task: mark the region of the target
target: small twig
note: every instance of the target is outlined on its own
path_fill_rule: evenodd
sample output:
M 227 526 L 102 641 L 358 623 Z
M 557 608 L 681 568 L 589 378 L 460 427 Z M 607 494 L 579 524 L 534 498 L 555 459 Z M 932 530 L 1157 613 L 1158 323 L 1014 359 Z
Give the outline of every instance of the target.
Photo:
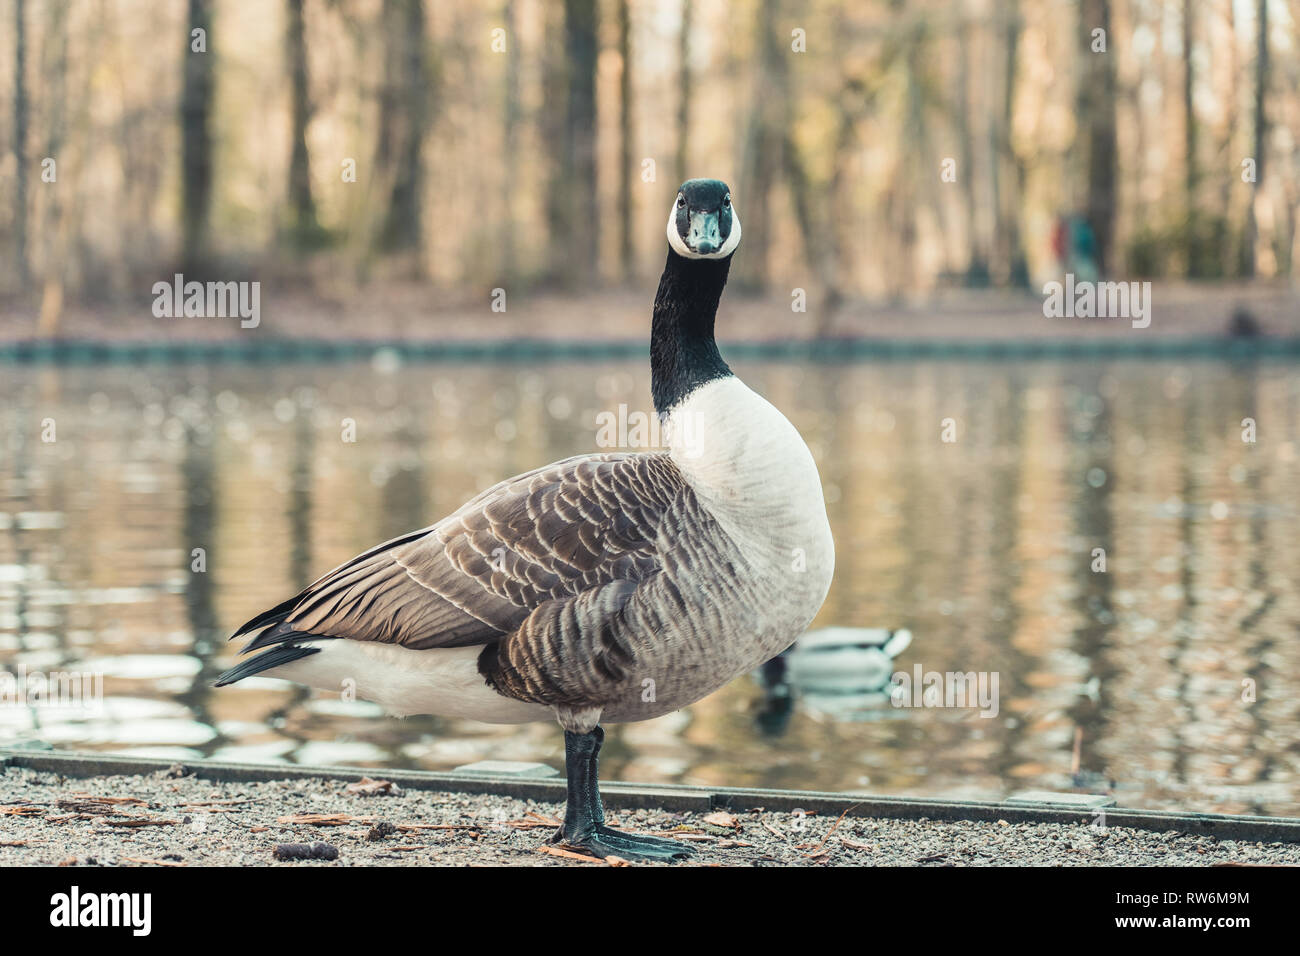
M 167 861 L 148 858 L 123 857 L 119 859 L 129 862 L 144 865 L 153 865 L 167 867 L 185 867 L 187 864 L 180 862 Z
M 344 813 L 303 813 L 278 817 L 276 823 L 294 825 L 305 825 L 321 827 L 328 826 L 342 826 L 353 823 L 374 823 L 373 818 L 367 817 L 354 817 Z
M 559 857 L 583 862 L 600 864 L 606 862 L 599 858 L 578 853 L 552 846 L 544 845 L 537 848 L 537 852 Z
M 399 823 L 393 825 L 400 831 L 437 830 L 477 830 L 481 829 L 485 826 L 481 824 L 431 824 L 409 823 Z
M 781 833 L 765 821 L 760 821 L 762 826 L 775 836 L 787 843 L 789 843 L 789 838 L 785 835 Z
M 805 855 L 811 857 L 821 855 L 824 847 L 829 839 L 834 833 L 846 815 L 852 810 L 862 804 L 857 804 L 846 809 L 837 819 L 821 842 L 812 852 Z
M 105 820 L 104 824 L 108 826 L 127 827 L 163 826 L 170 825 L 179 825 L 181 821 L 175 820 L 161 820 L 137 818 L 122 820 Z
M 718 841 L 726 838 L 708 834 L 685 831 L 650 831 L 649 835 L 698 842 Z
M 559 857 L 593 863 L 601 863 L 613 867 L 620 867 L 631 866 L 630 861 L 612 854 L 602 859 L 597 857 L 584 855 L 550 845 L 544 845 L 537 848 L 539 852 Z
M 70 805 L 84 803 L 131 804 L 148 805 L 148 801 L 139 798 L 123 796 L 118 797 L 112 796 L 97 796 L 82 792 L 75 792 L 68 798 L 60 799 L 58 803 Z
M 507 827 L 515 829 L 552 829 L 560 825 L 534 820 L 521 820 L 516 820 L 500 821 L 487 826 L 486 828 L 500 828 Z

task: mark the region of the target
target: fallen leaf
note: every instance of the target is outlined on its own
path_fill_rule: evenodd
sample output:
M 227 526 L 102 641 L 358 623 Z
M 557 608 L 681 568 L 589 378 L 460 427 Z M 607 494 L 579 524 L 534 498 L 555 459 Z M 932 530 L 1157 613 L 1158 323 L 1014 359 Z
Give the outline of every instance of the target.
M 738 818 L 728 812 L 719 810 L 705 815 L 702 819 L 704 823 L 720 827 L 733 828 L 738 826 L 739 822 Z
M 350 794 L 365 796 L 388 795 L 395 795 L 401 792 L 400 788 L 391 781 L 383 780 L 374 780 L 364 776 L 361 780 L 347 785 L 346 790 Z

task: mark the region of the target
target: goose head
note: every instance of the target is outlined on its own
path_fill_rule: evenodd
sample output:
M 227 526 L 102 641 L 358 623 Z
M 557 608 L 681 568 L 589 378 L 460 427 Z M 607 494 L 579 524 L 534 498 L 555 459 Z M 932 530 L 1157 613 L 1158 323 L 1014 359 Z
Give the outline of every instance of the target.
M 733 205 L 730 190 L 726 183 L 711 179 L 691 179 L 683 183 L 678 192 L 667 223 L 667 236 L 670 247 L 680 256 L 690 259 L 724 259 L 733 254 L 740 241 L 741 225 Z

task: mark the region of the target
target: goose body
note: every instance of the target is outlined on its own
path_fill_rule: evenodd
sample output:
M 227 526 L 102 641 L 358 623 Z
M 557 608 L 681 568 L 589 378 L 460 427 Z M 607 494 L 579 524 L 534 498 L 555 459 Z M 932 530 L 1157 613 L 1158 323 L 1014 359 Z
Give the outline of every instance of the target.
M 308 589 L 322 604 L 282 623 L 293 645 L 318 651 L 264 672 L 328 691 L 346 687 L 398 714 L 430 713 L 506 724 L 552 718 L 555 710 L 598 710 L 604 724 L 650 719 L 693 703 L 787 647 L 816 615 L 829 585 L 833 551 L 815 466 L 801 438 L 772 406 L 732 376 L 701 387 L 681 409 L 699 416 L 699 444 L 662 453 L 584 455 L 502 482 L 410 542 L 378 550 L 360 567 L 344 565 Z M 605 545 L 594 561 L 570 563 L 545 547 L 525 557 L 528 545 L 569 530 L 561 507 L 544 511 L 551 497 L 571 502 L 577 514 L 601 514 L 601 523 L 579 518 L 578 538 L 620 521 L 648 517 L 636 535 L 645 555 Z M 293 633 L 335 633 L 379 615 L 395 621 L 392 631 L 361 631 L 356 639 L 299 640 Z M 485 672 L 498 674 L 493 688 L 479 667 L 485 645 L 431 646 L 441 628 L 452 640 L 492 636 L 498 653 Z M 428 622 L 401 607 L 449 600 L 464 607 L 450 628 L 451 607 Z M 533 580 L 553 574 L 560 596 L 547 601 Z M 601 482 L 623 493 L 617 505 L 601 508 Z M 493 551 L 505 547 L 514 559 L 495 571 Z M 586 563 L 592 568 L 566 582 L 560 575 Z M 512 540 L 512 528 L 530 531 Z
M 562 838 L 568 844 L 630 856 L 680 856 L 684 847 L 603 827 L 595 770 L 603 723 L 647 720 L 691 704 L 788 647 L 815 617 L 830 585 L 835 557 L 817 469 L 805 442 L 783 414 L 730 373 L 713 342 L 713 321 L 740 230 L 724 183 L 695 179 L 683 185 L 668 226 L 670 250 L 655 302 L 651 349 L 653 397 L 669 438 L 667 451 L 605 453 L 574 457 L 500 482 L 434 525 L 380 545 L 326 574 L 295 597 L 247 622 L 234 636 L 255 634 L 243 651 L 259 651 L 217 679 L 223 685 L 253 674 L 281 677 L 333 692 L 348 688 L 398 714 L 426 713 L 508 723 L 556 718 L 565 729 L 571 801 Z

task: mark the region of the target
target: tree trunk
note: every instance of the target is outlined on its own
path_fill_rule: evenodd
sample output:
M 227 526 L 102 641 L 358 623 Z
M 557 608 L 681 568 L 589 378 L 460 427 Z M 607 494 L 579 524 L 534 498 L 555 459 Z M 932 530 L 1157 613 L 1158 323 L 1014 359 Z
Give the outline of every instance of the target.
M 185 272 L 201 272 L 205 270 L 209 254 L 209 222 L 212 198 L 212 155 L 211 118 L 214 88 L 212 17 L 212 0 L 189 0 L 189 14 L 186 29 L 181 103 L 182 141 L 182 206 L 183 228 L 182 267 Z M 195 29 L 203 29 L 205 37 L 205 52 L 195 52 L 191 47 L 191 32 Z
M 689 145 L 692 86 L 692 75 L 690 63 L 690 36 L 693 20 L 693 0 L 682 0 L 681 11 L 681 25 L 678 40 L 678 92 L 677 143 L 674 167 L 675 185 L 679 185 L 689 177 Z
M 969 48 L 972 41 L 970 23 L 966 18 L 964 6 L 959 2 L 953 12 L 958 25 L 957 35 L 956 106 L 958 145 L 960 156 L 957 177 L 964 210 L 967 257 L 965 285 L 981 285 L 988 272 L 987 257 L 979 227 L 977 202 L 973 135 L 970 122 L 971 107 L 970 92 L 972 86 L 969 61 Z
M 386 48 L 385 83 L 381 101 L 380 136 L 376 171 L 390 184 L 378 245 L 384 252 L 419 252 L 422 243 L 423 143 L 428 117 L 428 72 L 424 7 L 423 0 L 385 0 L 382 13 Z
M 1004 7 L 1003 37 L 1004 41 L 1003 98 L 996 150 L 1001 159 L 994 162 L 995 176 L 994 183 L 997 196 L 997 233 L 998 255 L 1002 259 L 1008 282 L 1015 287 L 1028 286 L 1029 279 L 1020 227 L 1020 204 L 1024 195 L 1025 167 L 1015 150 L 1013 139 L 1015 94 L 1017 83 L 1021 20 L 1019 0 L 1005 0 Z M 1003 189 L 1000 166 L 1008 171 L 1012 189 Z
M 70 216 L 65 215 L 62 191 L 54 189 L 47 192 L 42 224 L 41 273 L 42 293 L 37 333 L 39 337 L 52 337 L 58 334 L 64 298 L 64 272 L 67 255 Z M 48 38 L 44 52 L 43 74 L 48 78 L 45 123 L 46 134 L 45 155 L 57 159 L 62 155 L 67 126 L 68 1 L 60 0 L 46 4 L 45 34 Z
M 1194 30 L 1193 12 L 1195 0 L 1183 0 L 1182 31 L 1183 79 L 1182 92 L 1185 123 L 1184 134 L 1185 166 L 1185 201 L 1189 225 L 1197 211 L 1197 190 L 1199 179 L 1199 170 L 1197 158 L 1198 144 L 1198 126 L 1195 114 L 1194 95 L 1194 84 L 1195 78 L 1192 57 Z
M 757 82 L 751 107 L 751 122 L 746 144 L 745 169 L 746 173 L 740 205 L 745 210 L 744 233 L 749 252 L 739 260 L 738 279 L 745 288 L 760 291 L 766 289 L 768 282 L 768 251 L 771 234 L 770 215 L 771 192 L 782 164 L 781 151 L 785 136 L 781 121 L 785 108 L 787 62 L 778 33 L 780 9 L 779 0 L 762 0 L 757 11 L 755 40 L 758 53 Z
M 1254 99 L 1254 134 L 1253 157 L 1255 164 L 1255 180 L 1252 185 L 1243 243 L 1242 275 L 1253 277 L 1257 271 L 1256 248 L 1258 237 L 1258 227 L 1255 208 L 1260 198 L 1260 187 L 1264 176 L 1268 121 L 1266 110 L 1266 93 L 1269 79 L 1268 0 L 1256 0 L 1257 42 Z
M 299 244 L 312 241 L 319 229 L 311 185 L 310 166 L 306 132 L 311 116 L 308 67 L 305 34 L 304 0 L 288 0 L 287 13 L 286 58 L 290 74 L 291 92 L 291 154 L 289 170 L 288 192 L 292 233 Z
M 619 49 L 621 64 L 620 87 L 620 156 L 618 205 L 620 274 L 625 281 L 633 277 L 635 261 L 633 237 L 632 182 L 634 165 L 633 150 L 633 108 L 631 26 L 629 0 L 618 0 Z
M 595 140 L 595 90 L 597 10 L 595 0 L 565 0 L 563 10 L 563 61 L 557 55 L 552 63 L 552 85 L 558 100 L 564 106 L 557 137 L 551 140 L 554 145 L 548 206 L 550 277 L 567 287 L 589 282 L 595 271 L 598 241 Z
M 1116 152 L 1116 85 L 1110 0 L 1080 0 L 1080 54 L 1083 65 L 1076 97 L 1081 151 L 1085 164 L 1085 215 L 1095 237 L 1099 273 L 1111 267 L 1113 230 L 1116 202 L 1117 159 Z M 1107 40 L 1107 53 L 1092 53 L 1092 30 L 1103 29 Z
M 521 51 L 517 36 L 517 12 L 515 0 L 507 0 L 504 10 L 504 18 L 507 42 L 503 132 L 505 176 L 502 192 L 504 207 L 499 240 L 503 261 L 502 280 L 508 282 L 516 277 L 518 270 L 516 207 L 515 197 L 519 191 L 518 174 L 518 135 L 520 116 L 520 93 L 519 66 Z
M 14 136 L 13 151 L 16 165 L 14 211 L 15 265 L 20 288 L 25 289 L 29 274 L 27 240 L 27 169 L 26 146 L 28 107 L 25 79 L 26 47 L 24 0 L 15 0 L 14 123 Z

